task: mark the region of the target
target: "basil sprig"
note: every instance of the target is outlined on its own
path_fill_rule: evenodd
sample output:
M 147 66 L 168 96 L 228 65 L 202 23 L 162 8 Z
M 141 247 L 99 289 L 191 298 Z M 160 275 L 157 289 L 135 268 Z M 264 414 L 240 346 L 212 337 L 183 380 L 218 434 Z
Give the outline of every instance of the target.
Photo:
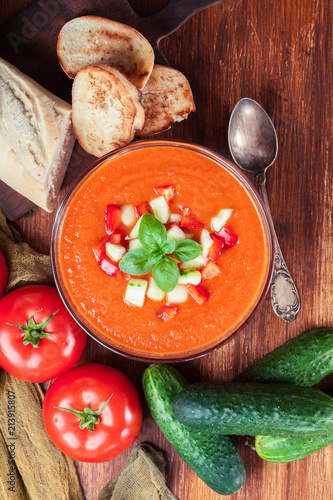
M 127 252 L 118 265 L 123 272 L 133 275 L 143 275 L 153 270 L 153 277 L 158 287 L 162 290 L 167 293 L 173 290 L 178 283 L 179 275 L 179 270 L 176 261 L 169 254 L 173 254 L 178 261 L 187 262 L 199 256 L 202 251 L 201 245 L 194 241 L 189 239 L 182 240 L 177 242 L 172 239 L 168 240 L 165 226 L 152 215 L 147 213 L 142 217 L 138 233 L 138 238 L 144 249 L 137 249 Z

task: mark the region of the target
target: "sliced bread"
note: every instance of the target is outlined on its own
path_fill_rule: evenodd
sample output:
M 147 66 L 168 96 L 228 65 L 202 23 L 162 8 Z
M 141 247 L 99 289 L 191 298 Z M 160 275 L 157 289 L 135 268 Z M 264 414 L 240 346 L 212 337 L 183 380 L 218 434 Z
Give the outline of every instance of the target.
M 88 66 L 78 72 L 74 80 L 72 91 L 73 125 L 78 141 L 85 150 L 91 154 L 100 157 L 107 153 L 132 141 L 137 130 L 143 127 L 144 121 L 144 112 L 140 102 L 141 92 L 117 70 L 110 67 Z
M 54 209 L 56 201 L 69 161 L 75 140 L 71 119 L 71 105 L 46 90 L 33 80 L 12 65 L 0 58 L 0 179 L 12 188 L 44 209 L 50 212 Z
M 155 134 L 169 129 L 174 122 L 178 122 L 187 118 L 188 114 L 196 109 L 190 85 L 185 76 L 180 72 L 172 68 L 160 65 L 154 65 L 151 75 L 146 85 L 142 91 L 142 103 L 145 113 L 145 123 L 143 128 L 135 133 L 137 137 L 144 137 Z
M 95 16 L 83 16 L 72 20 L 66 23 L 61 30 L 58 37 L 57 52 L 60 64 L 69 77 L 74 78 L 79 71 L 87 66 L 105 64 L 117 69 L 127 77 L 133 84 L 142 90 L 150 75 L 154 62 L 154 52 L 149 42 L 135 29 L 114 21 Z

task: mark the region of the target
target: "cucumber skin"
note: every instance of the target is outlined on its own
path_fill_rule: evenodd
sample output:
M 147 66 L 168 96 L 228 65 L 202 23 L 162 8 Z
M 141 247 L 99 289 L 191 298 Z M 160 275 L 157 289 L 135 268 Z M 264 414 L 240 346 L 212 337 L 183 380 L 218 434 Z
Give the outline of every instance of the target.
M 218 436 L 191 430 L 186 427 L 177 420 L 172 411 L 172 402 L 177 393 L 189 384 L 186 380 L 173 366 L 157 364 L 147 368 L 143 375 L 143 387 L 151 414 L 166 438 L 181 457 L 190 467 L 211 489 L 222 495 L 229 495 L 234 493 L 242 487 L 246 478 L 245 469 L 237 449 L 228 436 Z
M 311 387 L 333 372 L 333 329 L 328 327 L 320 328 L 306 330 L 296 337 L 290 340 L 244 370 L 241 374 L 236 377 L 235 381 L 264 382 L 282 382 Z M 265 436 L 259 435 L 255 437 L 255 448 L 258 455 L 264 460 L 277 463 L 286 463 L 303 459 L 333 443 L 333 432 L 326 435 L 314 437 L 293 437 Z
M 244 435 L 307 436 L 323 435 L 333 432 L 333 398 L 316 389 L 283 384 L 231 383 L 197 383 L 186 387 L 174 398 L 173 409 L 175 415 L 182 423 L 190 428 L 202 431 L 211 431 L 223 434 Z
M 323 448 L 333 443 L 333 433 L 331 433 L 326 435 L 303 438 L 305 437 L 293 437 L 263 436 L 259 435 L 255 437 L 255 449 L 258 455 L 263 459 L 270 462 L 281 463 L 286 463 L 302 459 Z
M 295 338 L 291 339 L 256 362 L 247 368 L 236 377 L 235 381 L 239 382 L 280 383 L 288 383 L 300 386 L 309 387 L 314 385 L 333 372 L 333 328 L 322 327 L 315 329 L 310 329 L 303 332 Z

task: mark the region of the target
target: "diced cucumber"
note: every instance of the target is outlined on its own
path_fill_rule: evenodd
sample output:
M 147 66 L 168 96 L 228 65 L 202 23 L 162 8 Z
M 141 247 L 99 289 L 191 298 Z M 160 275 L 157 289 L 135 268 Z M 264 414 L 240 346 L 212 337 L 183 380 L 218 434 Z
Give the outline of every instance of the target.
M 171 223 L 178 223 L 176 224 L 180 223 L 182 217 L 181 214 L 174 213 L 170 213 L 169 219 L 168 222 Z
M 158 197 L 150 201 L 150 205 L 152 209 L 154 217 L 160 221 L 160 222 L 164 224 L 168 223 L 170 212 L 169 206 L 163 195 Z
M 129 251 L 137 249 L 141 249 L 144 248 L 139 239 L 135 238 L 131 240 L 129 240 Z
M 138 307 L 142 307 L 144 303 L 147 288 L 148 284 L 147 280 L 136 278 L 131 278 L 128 283 L 127 286 L 124 299 L 127 303 L 134 305 Z
M 167 239 L 170 240 L 172 239 L 176 241 L 177 242 L 186 238 L 185 234 L 182 230 L 182 229 L 177 226 L 174 226 L 168 230 L 167 233 Z
M 187 262 L 183 262 L 180 267 L 180 269 L 184 269 L 197 270 L 201 269 L 208 261 L 207 257 L 205 257 L 201 254 L 196 258 Z
M 132 205 L 123 205 L 121 208 L 121 216 L 123 224 L 127 226 L 131 226 L 137 221 L 136 216 L 134 208 Z
M 153 278 L 151 276 L 149 279 L 149 283 L 147 293 L 147 297 L 153 300 L 159 301 L 163 300 L 165 296 L 165 292 L 162 291 L 156 284 Z
M 198 285 L 201 281 L 202 277 L 200 272 L 196 270 L 182 270 L 181 268 L 180 273 L 180 277 L 178 281 L 179 286 L 180 285 L 184 285 L 191 284 Z
M 211 219 L 211 227 L 213 231 L 218 232 L 219 232 L 226 223 L 231 215 L 233 211 L 233 209 L 221 209 L 217 215 Z
M 126 252 L 126 250 L 123 246 L 115 244 L 109 243 L 111 242 L 106 242 L 105 247 L 105 251 L 108 257 L 114 261 L 115 262 L 119 262 L 122 258 Z
M 138 233 L 141 222 L 143 215 L 138 219 L 138 220 L 135 225 L 130 234 L 129 235 L 130 238 L 136 238 L 138 237 Z
M 200 237 L 200 243 L 203 249 L 202 254 L 205 257 L 207 257 L 209 250 L 213 243 L 214 242 L 210 235 L 209 231 L 206 229 L 202 229 Z
M 167 303 L 183 303 L 187 301 L 188 297 L 188 292 L 186 287 L 181 285 L 176 285 L 176 286 L 171 292 L 167 293 Z

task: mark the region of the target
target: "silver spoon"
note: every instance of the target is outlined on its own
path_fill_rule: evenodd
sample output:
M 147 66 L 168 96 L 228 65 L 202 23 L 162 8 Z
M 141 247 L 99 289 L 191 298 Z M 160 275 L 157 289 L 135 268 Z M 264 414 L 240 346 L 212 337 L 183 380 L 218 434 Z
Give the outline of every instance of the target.
M 286 322 L 292 321 L 296 316 L 300 308 L 300 302 L 298 293 L 284 260 L 275 232 L 269 205 L 266 187 L 266 171 L 275 161 L 278 150 L 278 144 L 276 132 L 273 123 L 263 108 L 255 101 L 249 98 L 243 98 L 236 105 L 231 115 L 229 124 L 228 135 L 229 148 L 234 161 L 240 168 L 253 174 L 266 207 L 266 210 L 272 226 L 275 248 L 274 268 L 271 285 L 271 299 L 274 312 Z

